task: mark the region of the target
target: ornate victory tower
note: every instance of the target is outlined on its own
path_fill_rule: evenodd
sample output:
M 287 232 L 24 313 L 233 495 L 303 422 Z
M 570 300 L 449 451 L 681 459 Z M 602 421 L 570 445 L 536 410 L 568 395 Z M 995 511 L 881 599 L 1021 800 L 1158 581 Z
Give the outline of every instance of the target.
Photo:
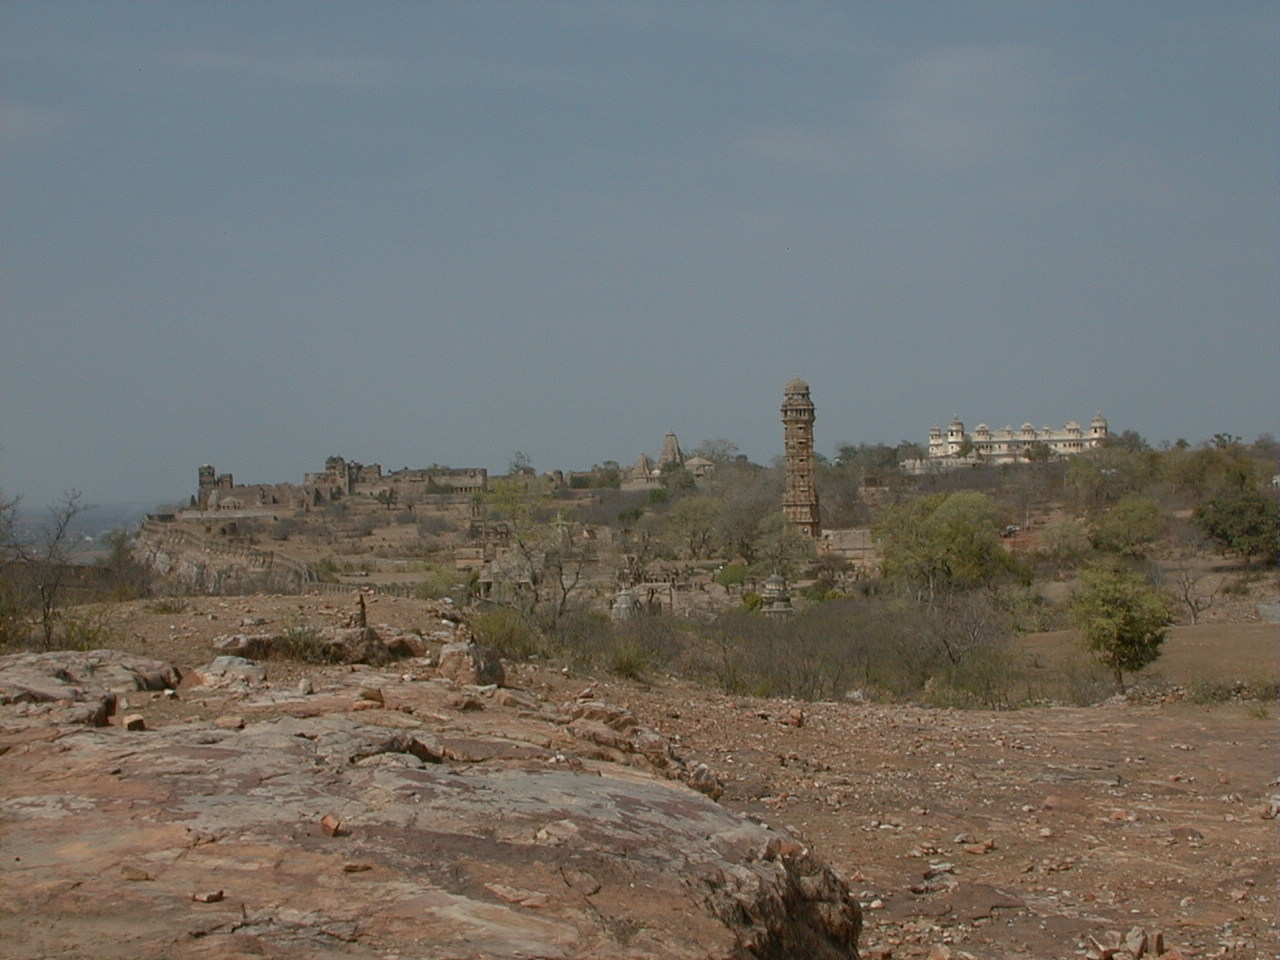
M 786 485 L 783 508 L 788 520 L 806 537 L 817 538 L 821 532 L 819 501 L 814 476 L 814 457 L 813 428 L 815 409 L 810 397 L 809 386 L 804 380 L 797 378 L 787 383 L 784 389 L 784 399 L 781 409 L 781 417 L 784 428 Z

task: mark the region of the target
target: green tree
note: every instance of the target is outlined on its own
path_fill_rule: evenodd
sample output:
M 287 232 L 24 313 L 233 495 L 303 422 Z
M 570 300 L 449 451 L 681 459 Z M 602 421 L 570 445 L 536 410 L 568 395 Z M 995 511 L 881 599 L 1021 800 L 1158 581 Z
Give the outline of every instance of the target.
M 1158 503 L 1147 497 L 1130 495 L 1122 498 L 1095 522 L 1091 538 L 1092 545 L 1099 551 L 1137 557 L 1143 555 L 1146 547 L 1160 536 L 1165 526 L 1165 520 Z
M 696 489 L 696 481 L 692 473 L 682 464 L 673 461 L 669 461 L 661 466 L 659 481 L 662 487 L 672 495 L 676 497 L 691 493 Z
M 1054 453 L 1051 447 L 1046 443 L 1042 441 L 1037 441 L 1028 445 L 1024 450 L 1022 456 L 1026 461 L 1034 463 L 1044 463 L 1053 459 Z
M 1225 493 L 1234 493 L 1253 486 L 1267 473 L 1274 472 L 1274 465 L 1250 455 L 1250 451 L 1237 442 L 1227 442 L 1223 435 L 1219 435 L 1211 445 L 1203 445 L 1197 449 L 1175 448 L 1166 453 L 1167 475 L 1172 487 L 1198 504 L 1209 498 Z
M 1204 502 L 1196 511 L 1196 519 L 1204 533 L 1228 551 L 1241 555 L 1251 563 L 1255 558 L 1270 562 L 1280 556 L 1280 510 L 1274 497 L 1267 496 L 1254 488 L 1242 488 L 1221 493 Z
M 847 443 L 837 446 L 835 466 L 842 471 L 847 472 L 860 481 L 865 481 L 872 485 L 879 485 L 886 476 L 901 474 L 900 462 L 911 454 L 903 455 L 901 446 L 895 447 L 880 443 L 873 444 L 861 443 L 857 445 Z
M 1070 604 L 1069 611 L 1085 645 L 1096 660 L 1112 672 L 1119 693 L 1125 692 L 1124 674 L 1139 671 L 1157 659 L 1171 619 L 1170 610 L 1164 598 L 1144 577 L 1113 562 L 1101 561 L 1086 566 L 1081 572 L 1078 585 Z
M 1141 493 L 1157 478 L 1161 465 L 1161 455 L 1154 450 L 1136 451 L 1122 446 L 1112 445 L 1097 448 L 1071 457 L 1067 468 L 1066 483 L 1078 506 L 1090 512 L 1100 511 L 1126 495 Z
M 985 494 L 972 491 L 963 491 L 949 494 L 932 494 L 881 508 L 872 533 L 881 544 L 884 576 L 914 583 L 930 602 L 943 590 L 970 588 L 990 583 L 1012 569 L 1011 556 L 1002 548 L 994 506 Z

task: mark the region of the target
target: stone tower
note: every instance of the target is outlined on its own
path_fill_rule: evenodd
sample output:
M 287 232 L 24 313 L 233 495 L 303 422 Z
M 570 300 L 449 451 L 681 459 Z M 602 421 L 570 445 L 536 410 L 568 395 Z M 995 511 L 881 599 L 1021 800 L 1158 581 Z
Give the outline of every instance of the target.
M 803 536 L 817 539 L 821 532 L 819 501 L 814 476 L 814 452 L 813 429 L 816 408 L 810 398 L 809 385 L 804 380 L 797 378 L 787 383 L 784 389 L 784 399 L 781 409 L 781 417 L 784 428 L 786 484 L 783 507 L 787 518 Z

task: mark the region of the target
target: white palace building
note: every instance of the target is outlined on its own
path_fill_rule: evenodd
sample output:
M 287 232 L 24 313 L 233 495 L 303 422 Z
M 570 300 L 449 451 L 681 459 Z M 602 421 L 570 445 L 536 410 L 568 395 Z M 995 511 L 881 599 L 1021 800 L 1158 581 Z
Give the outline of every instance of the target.
M 928 459 L 905 461 L 903 465 L 909 472 L 920 473 L 970 466 L 1026 462 L 1032 449 L 1043 444 L 1054 456 L 1067 456 L 1080 453 L 1103 444 L 1109 436 L 1108 421 L 1098 412 L 1086 430 L 1073 420 L 1060 429 L 1045 427 L 1038 430 L 1030 423 L 1024 423 L 1017 431 L 1009 426 L 993 431 L 983 422 L 970 433 L 966 432 L 964 422 L 953 418 L 945 431 L 935 426 L 929 431 Z

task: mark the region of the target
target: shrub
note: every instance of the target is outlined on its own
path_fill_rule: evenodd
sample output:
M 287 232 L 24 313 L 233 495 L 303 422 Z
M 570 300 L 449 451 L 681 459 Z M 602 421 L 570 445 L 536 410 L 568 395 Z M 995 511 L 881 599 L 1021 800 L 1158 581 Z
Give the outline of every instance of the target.
M 456 529 L 456 525 L 443 515 L 437 514 L 431 514 L 419 517 L 417 527 L 419 535 L 423 537 L 430 537 L 452 532 Z
M 1018 589 L 1004 592 L 999 597 L 999 604 L 1010 616 L 1013 630 L 1019 633 L 1030 633 L 1061 629 L 1063 625 L 1063 615 L 1041 595 L 1030 589 Z
M 337 574 L 338 570 L 336 562 L 330 557 L 325 556 L 311 564 L 311 568 L 319 581 L 324 582 L 338 582 Z
M 944 707 L 949 706 L 965 708 L 1009 709 L 1017 704 L 1016 688 L 1021 685 L 1022 674 L 1015 660 L 1003 650 L 988 648 L 975 651 L 924 686 L 925 702 L 933 706 Z
M 605 661 L 607 668 L 614 674 L 631 680 L 642 681 L 644 672 L 650 667 L 650 658 L 646 650 L 639 644 L 630 640 L 622 640 L 613 644 L 606 654 Z
M 1237 680 L 1233 681 L 1213 680 L 1198 678 L 1189 683 L 1186 688 L 1187 697 L 1191 702 L 1202 705 L 1235 701 L 1254 701 L 1259 702 L 1274 701 L 1280 693 L 1280 685 L 1277 681 L 1257 679 L 1246 681 Z
M 737 585 L 742 585 L 745 581 L 747 573 L 747 565 L 740 563 L 729 563 L 720 569 L 714 579 L 716 583 L 726 588 Z
M 61 649 L 84 651 L 112 647 L 118 645 L 121 639 L 120 631 L 105 609 L 94 607 L 89 607 L 66 613 L 62 617 L 60 642 L 56 645 Z
M 525 659 L 546 654 L 546 645 L 542 637 L 517 610 L 507 607 L 498 607 L 480 614 L 472 619 L 472 627 L 479 642 L 494 648 L 501 656 L 514 659 Z
M 280 657 L 310 663 L 329 664 L 340 662 L 340 654 L 335 645 L 329 643 L 321 630 L 303 619 L 294 619 L 285 630 L 281 641 L 275 648 Z
M 144 604 L 144 609 L 153 614 L 172 615 L 185 613 L 189 606 L 185 599 L 178 597 L 161 597 Z
M 426 563 L 422 564 L 423 578 L 416 588 L 416 595 L 419 599 L 430 600 L 466 593 L 465 575 L 457 570 L 439 564 Z M 459 595 L 454 599 L 462 599 Z

